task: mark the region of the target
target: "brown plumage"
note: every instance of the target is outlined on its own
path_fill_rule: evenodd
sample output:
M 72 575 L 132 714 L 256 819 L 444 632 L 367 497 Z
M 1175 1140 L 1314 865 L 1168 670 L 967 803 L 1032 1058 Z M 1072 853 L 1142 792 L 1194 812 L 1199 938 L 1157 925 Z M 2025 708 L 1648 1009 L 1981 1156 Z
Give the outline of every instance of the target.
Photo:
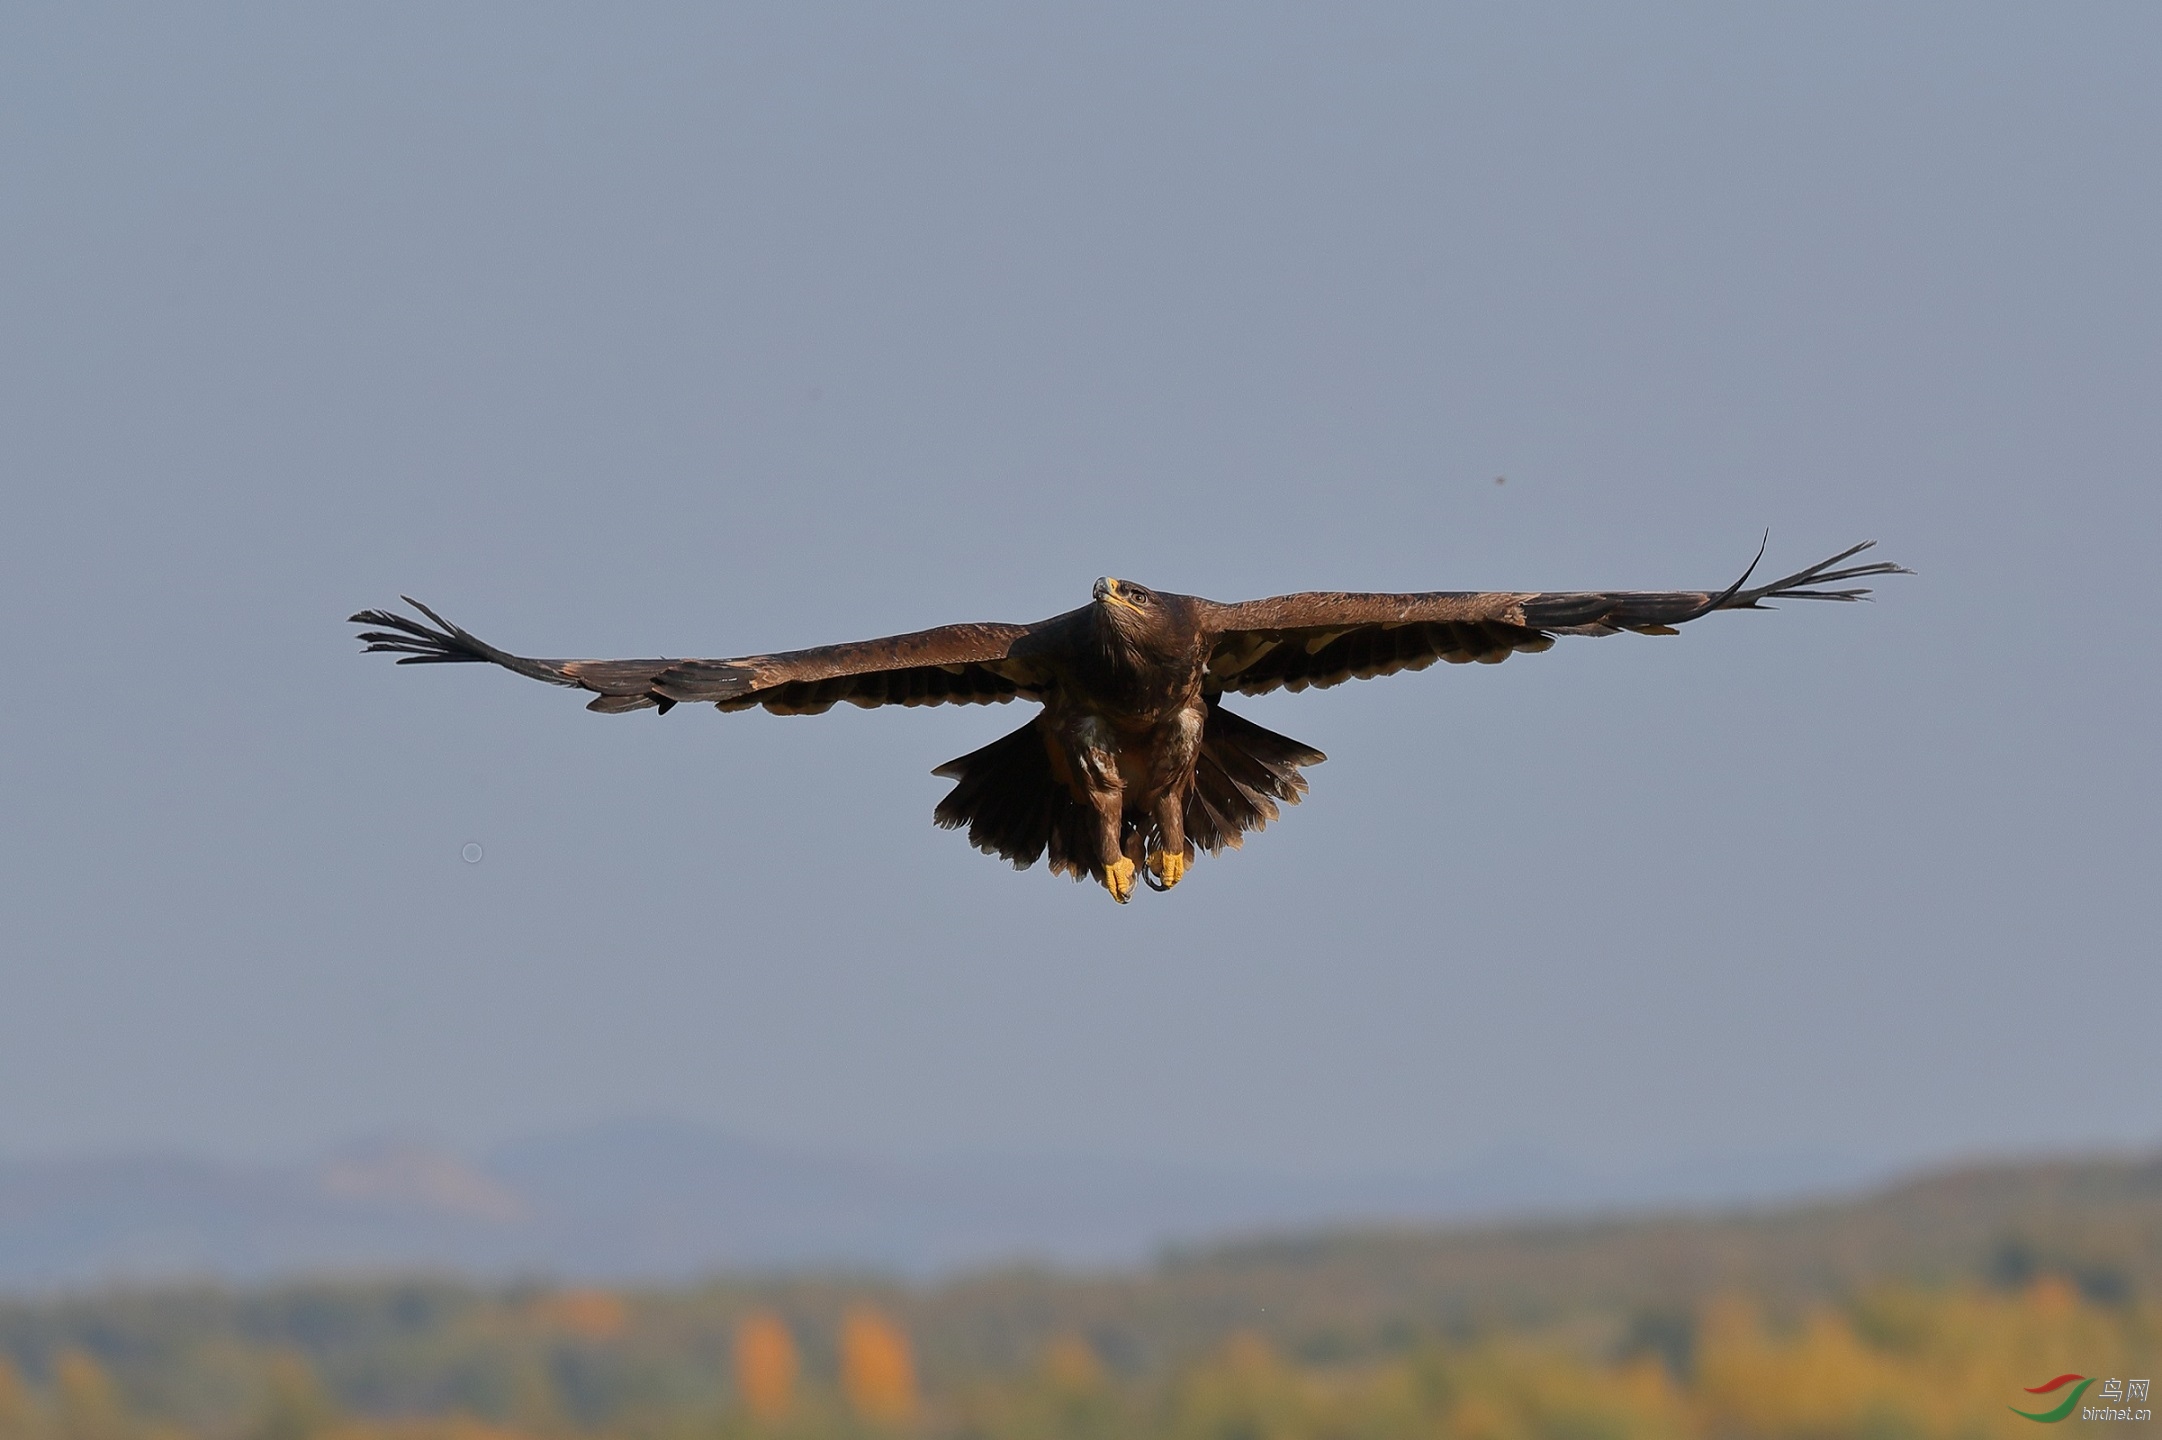
M 1886 561 L 1844 566 L 1868 541 L 1776 583 L 1745 589 L 1755 566 L 1725 592 L 1551 592 L 1299 593 L 1231 605 L 1099 579 L 1089 605 L 1032 625 L 964 624 L 849 644 L 732 659 L 536 660 L 499 651 L 408 598 L 437 628 L 389 611 L 360 612 L 366 650 L 399 653 L 401 664 L 484 662 L 595 694 L 587 708 L 609 713 L 703 701 L 726 711 L 761 706 L 776 714 L 815 714 L 843 701 L 863 707 L 1036 700 L 1044 709 L 1024 727 L 933 772 L 957 782 L 935 812 L 940 826 L 967 829 L 971 843 L 1024 869 L 1048 853 L 1052 871 L 1097 879 L 1123 904 L 1140 873 L 1158 890 L 1176 884 L 1196 852 L 1236 848 L 1307 790 L 1301 770 L 1325 759 L 1321 753 L 1223 709 L 1223 695 L 1325 687 L 1447 661 L 1491 663 L 1552 647 L 1556 635 L 1661 634 L 1718 609 L 1758 609 L 1767 598 L 1859 600 L 1866 588 L 1830 588 L 1861 577 L 1908 572 Z

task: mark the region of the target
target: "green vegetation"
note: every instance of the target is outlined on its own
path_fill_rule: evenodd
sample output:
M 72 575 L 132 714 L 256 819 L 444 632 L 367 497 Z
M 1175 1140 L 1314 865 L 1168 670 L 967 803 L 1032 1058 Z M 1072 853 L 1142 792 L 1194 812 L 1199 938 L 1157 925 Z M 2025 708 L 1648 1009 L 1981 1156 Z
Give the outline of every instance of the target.
M 421 1280 L 323 1281 L 254 1290 L 174 1287 L 0 1302 L 0 1440 L 774 1440 L 899 1434 L 1039 1440 L 1303 1440 L 1307 1437 L 1949 1437 L 2003 1433 L 2023 1389 L 2063 1373 L 2147 1378 L 2162 1350 L 2162 1161 L 1983 1168 L 1921 1181 L 1860 1201 L 1733 1216 L 1334 1234 L 1172 1255 L 1147 1271 L 1093 1276 L 1010 1270 L 914 1290 L 865 1276 L 776 1277 L 643 1292 Z

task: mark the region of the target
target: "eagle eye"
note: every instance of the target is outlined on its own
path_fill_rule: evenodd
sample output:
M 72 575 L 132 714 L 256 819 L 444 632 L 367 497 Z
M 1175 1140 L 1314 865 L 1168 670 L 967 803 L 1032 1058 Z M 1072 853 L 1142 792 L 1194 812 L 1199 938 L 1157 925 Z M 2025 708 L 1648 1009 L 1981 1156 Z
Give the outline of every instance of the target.
M 1123 588 L 1127 598 L 1137 605 L 1147 606 L 1153 598 L 1150 592 L 1144 588 L 1129 585 Z

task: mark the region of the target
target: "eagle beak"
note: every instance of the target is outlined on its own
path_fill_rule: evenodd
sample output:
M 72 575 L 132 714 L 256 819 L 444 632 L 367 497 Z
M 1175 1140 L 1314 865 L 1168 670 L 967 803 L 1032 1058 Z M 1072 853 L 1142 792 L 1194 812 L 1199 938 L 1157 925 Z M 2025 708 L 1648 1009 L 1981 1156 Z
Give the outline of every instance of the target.
M 1100 603 L 1106 602 L 1138 611 L 1138 607 L 1120 594 L 1120 581 L 1110 577 L 1102 577 L 1096 581 L 1092 592 L 1094 599 Z

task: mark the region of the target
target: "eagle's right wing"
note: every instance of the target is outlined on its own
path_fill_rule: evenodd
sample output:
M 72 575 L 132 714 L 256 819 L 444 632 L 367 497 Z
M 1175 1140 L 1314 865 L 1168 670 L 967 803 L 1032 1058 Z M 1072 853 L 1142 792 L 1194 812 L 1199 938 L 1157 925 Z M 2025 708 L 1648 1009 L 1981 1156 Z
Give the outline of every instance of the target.
M 1716 610 L 1761 608 L 1766 599 L 1858 600 L 1870 592 L 1844 583 L 1863 577 L 1910 572 L 1890 562 L 1843 564 L 1875 543 L 1865 542 L 1795 574 L 1759 587 L 1745 588 L 1756 564 L 1725 591 L 1445 592 L 1390 594 L 1311 592 L 1211 607 L 1207 624 L 1213 641 L 1205 684 L 1213 692 L 1262 693 L 1279 689 L 1295 691 L 1424 668 L 1438 661 L 1499 663 L 1513 653 L 1548 650 L 1556 634 L 1601 635 L 1627 630 L 1661 635 Z
M 709 701 L 726 711 L 760 706 L 777 714 L 816 714 L 843 700 L 859 706 L 991 703 L 1040 694 L 1043 678 L 1027 658 L 1014 655 L 1015 645 L 1040 627 L 992 623 L 951 625 L 903 635 L 783 653 L 724 659 L 547 660 L 518 656 L 495 648 L 406 597 L 435 627 L 394 612 L 370 609 L 351 616 L 351 623 L 376 627 L 359 635 L 367 651 L 397 652 L 400 664 L 491 663 L 538 680 L 595 693 L 588 709 L 609 713 Z

